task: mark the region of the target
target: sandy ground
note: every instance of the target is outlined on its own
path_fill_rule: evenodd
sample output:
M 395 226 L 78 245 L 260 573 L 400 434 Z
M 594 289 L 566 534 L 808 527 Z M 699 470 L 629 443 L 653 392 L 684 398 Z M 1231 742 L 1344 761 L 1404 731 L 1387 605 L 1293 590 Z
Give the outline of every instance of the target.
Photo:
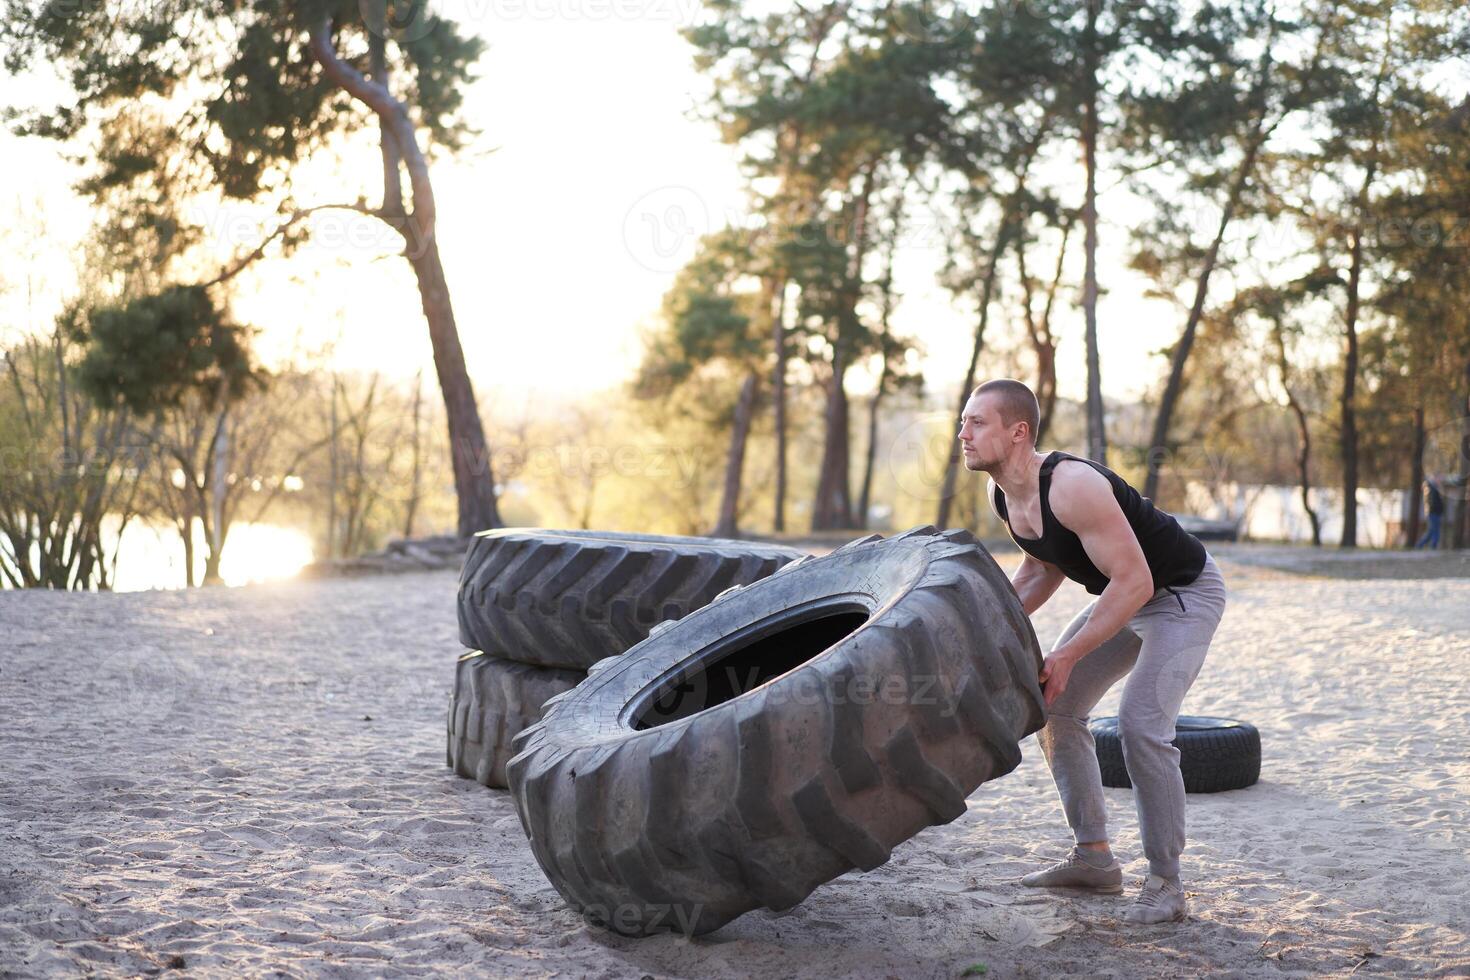
M 1263 781 L 1243 792 L 1191 797 L 1185 871 L 1194 916 L 1184 925 L 1126 928 L 1117 921 L 1143 871 L 1129 790 L 1107 791 L 1129 895 L 1079 898 L 1020 889 L 1015 878 L 1066 851 L 1066 830 L 1048 772 L 1032 739 L 1018 771 L 973 793 L 968 814 L 900 846 L 887 866 L 835 880 L 786 915 L 754 911 L 706 938 L 625 939 L 587 926 L 562 904 L 532 859 L 507 794 L 454 778 L 444 766 L 444 708 L 455 654 L 454 575 L 441 573 L 205 591 L 116 595 L 0 594 L 0 975 L 150 974 L 175 968 L 199 976 L 468 974 L 615 977 L 952 977 L 981 962 L 991 976 L 1395 975 L 1470 976 L 1470 580 L 1330 580 L 1256 569 L 1225 559 L 1232 604 L 1185 710 L 1247 718 L 1263 729 Z M 1035 620 L 1045 646 L 1085 597 L 1069 586 Z

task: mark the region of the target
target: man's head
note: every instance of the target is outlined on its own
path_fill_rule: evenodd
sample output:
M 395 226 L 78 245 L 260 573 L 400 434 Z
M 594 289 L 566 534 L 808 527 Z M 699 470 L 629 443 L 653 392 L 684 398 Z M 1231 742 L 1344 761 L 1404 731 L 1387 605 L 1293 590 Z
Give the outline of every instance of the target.
M 1033 392 L 1024 383 L 1011 379 L 996 379 L 981 384 L 972 393 L 965 406 L 959 434 L 966 467 L 973 472 L 991 470 L 1014 453 L 1034 451 L 1036 430 L 1039 424 L 1039 404 Z

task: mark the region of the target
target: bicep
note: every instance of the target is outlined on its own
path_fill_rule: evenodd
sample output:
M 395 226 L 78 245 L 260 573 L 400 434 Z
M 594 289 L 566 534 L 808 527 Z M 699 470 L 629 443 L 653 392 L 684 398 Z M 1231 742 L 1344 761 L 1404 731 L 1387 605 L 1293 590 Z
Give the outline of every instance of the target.
M 1015 576 L 1015 580 L 1030 580 L 1035 579 L 1059 582 L 1065 575 L 1058 566 L 1038 559 L 1028 553 L 1023 552 L 1023 560 Z
M 1118 503 L 1106 478 L 1090 468 L 1083 474 L 1072 474 L 1064 491 L 1062 513 L 1057 514 L 1058 518 L 1077 535 L 1090 560 L 1110 580 L 1122 577 L 1134 577 L 1152 584 L 1152 577 L 1137 537 Z M 1057 511 L 1058 501 L 1054 493 L 1052 502 L 1053 512 Z

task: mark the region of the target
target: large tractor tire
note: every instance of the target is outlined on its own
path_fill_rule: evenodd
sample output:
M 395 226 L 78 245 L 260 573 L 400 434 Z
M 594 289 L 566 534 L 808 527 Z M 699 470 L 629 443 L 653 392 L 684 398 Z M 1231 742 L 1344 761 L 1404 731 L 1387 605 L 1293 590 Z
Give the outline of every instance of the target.
M 511 743 L 515 735 L 541 718 L 543 704 L 554 696 L 570 690 L 585 678 L 585 672 L 536 667 L 476 652 L 461 655 L 456 665 L 455 680 L 449 701 L 446 763 L 459 775 L 499 789 L 506 786 L 505 764 L 514 753 Z
M 582 670 L 607 657 L 618 655 L 645 638 L 657 622 L 679 619 L 711 602 L 723 590 L 756 582 L 804 554 L 783 546 L 712 538 L 672 537 L 625 533 L 510 528 L 477 534 L 464 561 L 457 604 L 461 640 L 466 646 L 534 665 Z
M 542 721 L 522 733 L 507 771 L 513 798 L 538 863 L 563 897 L 591 920 L 631 936 L 669 929 L 704 934 L 757 907 L 789 909 L 822 884 L 853 868 L 872 869 L 887 861 L 893 848 L 928 826 L 946 823 L 966 812 L 966 797 L 981 784 L 1015 769 L 1021 757 L 1017 742 L 1044 724 L 1039 648 L 1029 621 L 1001 568 L 968 533 L 925 527 L 885 540 L 863 539 L 824 557 L 806 559 L 659 630 L 623 656 L 596 664 L 583 684 L 548 703 Z

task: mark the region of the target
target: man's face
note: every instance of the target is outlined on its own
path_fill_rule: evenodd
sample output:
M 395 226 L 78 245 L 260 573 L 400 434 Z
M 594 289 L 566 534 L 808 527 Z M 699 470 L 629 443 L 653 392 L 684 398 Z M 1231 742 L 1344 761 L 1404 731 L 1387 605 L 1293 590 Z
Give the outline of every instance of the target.
M 1010 451 L 1014 443 L 1011 427 L 1005 426 L 993 395 L 971 395 L 964 408 L 959 435 L 965 467 L 971 471 L 985 471 L 997 466 Z

